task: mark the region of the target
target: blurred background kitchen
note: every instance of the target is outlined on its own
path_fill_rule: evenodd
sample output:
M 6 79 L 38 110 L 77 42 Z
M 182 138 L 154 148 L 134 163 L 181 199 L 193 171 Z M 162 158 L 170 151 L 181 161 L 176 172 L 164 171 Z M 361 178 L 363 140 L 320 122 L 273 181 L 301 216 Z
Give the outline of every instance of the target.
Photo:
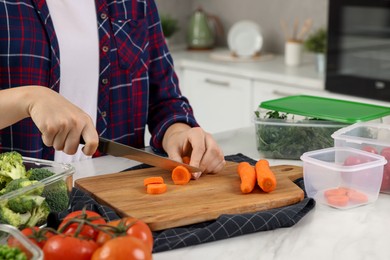
M 232 25 L 241 20 L 248 19 L 257 23 L 261 26 L 263 38 L 266 39 L 262 48 L 264 51 L 276 53 L 283 53 L 285 39 L 280 24 L 280 20 L 284 19 L 292 25 L 294 19 L 298 19 L 302 22 L 308 18 L 313 18 L 313 28 L 325 27 L 327 23 L 328 7 L 328 0 L 291 0 L 287 1 L 283 0 L 243 0 L 239 1 L 235 0 L 156 0 L 160 14 L 168 14 L 175 18 L 179 21 L 180 30 L 174 34 L 170 42 L 175 45 L 185 44 L 186 40 L 186 30 L 190 18 L 193 12 L 200 6 L 208 13 L 217 16 L 222 23 L 225 34 L 227 34 Z M 218 39 L 218 44 L 222 45 L 226 45 L 226 38 L 224 39 Z
M 363 0 L 240 0 L 156 0 L 161 17 L 174 19 L 177 29 L 168 37 L 168 45 L 173 57 L 181 88 L 183 94 L 188 97 L 200 124 L 209 132 L 216 133 L 239 128 L 253 126 L 253 113 L 262 102 L 294 95 L 311 95 L 390 107 L 390 19 L 390 5 L 388 1 L 376 0 L 369 1 Z M 383 122 L 390 122 L 390 118 L 386 117 Z M 212 37 L 215 42 L 209 42 Z

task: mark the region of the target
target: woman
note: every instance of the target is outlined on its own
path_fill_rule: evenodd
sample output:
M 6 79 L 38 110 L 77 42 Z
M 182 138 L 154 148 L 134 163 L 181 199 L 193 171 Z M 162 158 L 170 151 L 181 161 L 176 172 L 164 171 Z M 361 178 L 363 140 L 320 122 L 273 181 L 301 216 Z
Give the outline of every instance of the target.
M 165 43 L 156 6 L 153 0 L 127 0 L 123 1 L 105 0 L 65 1 L 51 0 L 26 0 L 14 2 L 4 1 L 0 6 L 0 89 L 27 89 L 25 94 L 34 101 L 27 101 L 27 116 L 33 117 L 24 119 L 0 131 L 1 139 L 1 151 L 17 150 L 25 156 L 66 161 L 85 159 L 80 149 L 76 152 L 80 135 L 86 142 L 84 153 L 90 156 L 96 148 L 99 135 L 131 146 L 144 147 L 144 136 L 147 125 L 152 137 L 149 145 L 157 152 L 166 152 L 170 158 L 181 161 L 182 156 L 191 154 L 191 165 L 198 167 L 204 172 L 219 172 L 225 164 L 222 152 L 212 137 L 198 126 L 187 98 L 181 95 L 171 56 Z M 54 95 L 48 89 L 58 92 L 61 96 Z M 59 151 L 76 155 L 68 157 Z M 14 101 L 18 107 L 21 101 Z

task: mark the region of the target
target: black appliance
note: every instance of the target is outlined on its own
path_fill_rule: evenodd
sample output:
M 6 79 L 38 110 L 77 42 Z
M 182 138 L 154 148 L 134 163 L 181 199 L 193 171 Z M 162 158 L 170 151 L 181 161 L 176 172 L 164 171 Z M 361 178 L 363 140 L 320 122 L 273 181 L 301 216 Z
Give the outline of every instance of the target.
M 326 66 L 325 87 L 327 91 L 380 100 L 390 101 L 390 0 L 329 0 L 327 62 Z

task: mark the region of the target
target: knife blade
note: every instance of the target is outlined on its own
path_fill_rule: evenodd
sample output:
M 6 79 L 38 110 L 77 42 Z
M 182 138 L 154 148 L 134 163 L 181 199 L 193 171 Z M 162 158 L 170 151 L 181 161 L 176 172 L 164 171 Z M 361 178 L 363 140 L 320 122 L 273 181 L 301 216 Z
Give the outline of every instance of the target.
M 123 157 L 150 165 L 160 168 L 172 171 L 176 167 L 180 165 L 186 168 L 191 172 L 202 172 L 199 168 L 191 166 L 187 164 L 176 161 L 144 150 L 125 145 L 99 136 L 99 142 L 98 151 L 102 153 L 107 154 L 118 157 Z M 84 145 L 83 139 L 79 142 Z

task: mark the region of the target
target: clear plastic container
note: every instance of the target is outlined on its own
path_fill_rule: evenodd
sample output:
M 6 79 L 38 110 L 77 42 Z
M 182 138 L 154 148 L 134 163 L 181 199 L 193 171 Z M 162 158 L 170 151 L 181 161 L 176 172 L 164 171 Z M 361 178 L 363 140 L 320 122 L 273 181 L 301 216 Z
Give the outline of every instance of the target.
M 255 130 L 256 134 L 256 141 L 257 149 L 263 157 L 277 159 L 288 159 L 299 160 L 301 155 L 305 152 L 331 147 L 334 145 L 334 141 L 331 135 L 337 130 L 349 125 L 349 124 L 324 120 L 310 120 L 303 116 L 288 114 L 286 119 L 272 119 L 268 118 L 267 113 L 272 111 L 260 109 L 258 116 L 254 117 Z M 286 113 L 278 113 L 281 115 Z
M 374 123 L 370 123 L 358 123 L 341 129 L 332 134 L 332 138 L 334 139 L 334 147 L 350 147 L 370 152 L 381 155 L 389 162 L 384 166 L 383 177 L 380 192 L 390 194 L 390 125 L 384 124 Z
M 23 157 L 23 162 L 25 166 L 26 171 L 32 168 L 45 168 L 49 170 L 55 174 L 50 177 L 46 178 L 33 185 L 28 186 L 5 194 L 0 197 L 0 203 L 7 203 L 9 200 L 17 197 L 27 193 L 30 191 L 42 186 L 43 185 L 45 189 L 49 189 L 61 181 L 65 181 L 69 190 L 72 186 L 72 182 L 73 175 L 75 171 L 74 167 L 69 164 L 65 164 L 59 163 L 53 161 L 37 159 L 33 158 Z
M 371 203 L 377 200 L 381 184 L 383 173 L 383 167 L 387 162 L 383 156 L 360 150 L 348 147 L 333 147 L 304 153 L 301 157 L 303 164 L 304 180 L 305 188 L 308 197 L 314 198 L 317 202 L 341 209 L 347 209 Z
M 17 228 L 10 225 L 2 224 L 0 224 L 0 241 L 2 245 L 5 245 L 9 239 L 13 239 L 20 243 L 22 248 L 20 249 L 26 253 L 27 259 L 32 260 L 39 260 L 43 259 L 43 253 L 41 249 L 30 241 L 26 236 L 22 233 Z

